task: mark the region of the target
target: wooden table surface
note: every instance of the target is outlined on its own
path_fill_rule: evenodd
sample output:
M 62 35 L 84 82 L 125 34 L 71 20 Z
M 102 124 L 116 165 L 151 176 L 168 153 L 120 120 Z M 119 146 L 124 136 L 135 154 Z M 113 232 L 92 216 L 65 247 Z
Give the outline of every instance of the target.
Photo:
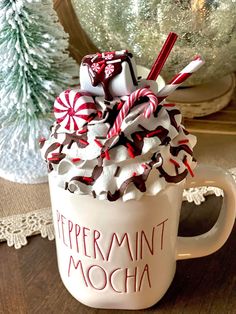
M 8 247 L 6 243 L 0 244 L 0 314 L 42 314 L 53 314 L 74 313 L 78 314 L 125 313 L 157 313 L 178 314 L 185 313 L 189 314 L 202 313 L 221 314 L 236 313 L 236 225 L 230 237 L 221 250 L 207 257 L 177 262 L 176 275 L 167 293 L 159 303 L 147 310 L 135 311 L 98 310 L 82 305 L 71 296 L 64 287 L 60 279 L 57 268 L 55 246 L 55 242 L 36 236 L 30 238 L 27 246 L 18 250 Z M 217 216 L 220 206 L 218 198 L 210 196 L 203 206 L 196 208 L 191 204 L 186 203 L 179 231 L 180 235 L 192 235 L 203 232 L 210 228 Z M 210 206 L 208 216 L 203 219 L 202 214 Z

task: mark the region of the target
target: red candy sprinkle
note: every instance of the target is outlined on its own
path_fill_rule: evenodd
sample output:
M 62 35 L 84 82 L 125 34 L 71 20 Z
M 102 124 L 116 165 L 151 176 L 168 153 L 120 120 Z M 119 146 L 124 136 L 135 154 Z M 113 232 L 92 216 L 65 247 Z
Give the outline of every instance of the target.
M 86 119 L 87 123 L 91 122 L 94 118 L 94 116 L 92 116 Z
M 73 158 L 71 161 L 74 163 L 78 162 L 82 159 L 78 158 Z
M 47 138 L 43 137 L 39 139 L 39 143 L 42 143 L 46 141 L 46 139 Z
M 110 160 L 110 156 L 108 150 L 107 150 L 103 152 L 102 151 L 101 158 L 107 158 L 105 159 Z
M 131 158 L 135 158 L 134 149 L 130 143 L 126 143 L 128 152 Z
M 137 133 L 135 133 L 135 135 L 140 142 L 142 139 L 141 135 Z
M 128 143 L 126 144 L 129 149 L 134 150 L 134 149 L 130 143 Z
M 148 137 L 148 138 L 153 136 L 162 132 L 162 130 L 155 130 L 157 131 L 153 131 L 147 134 L 146 137 Z
M 165 107 L 175 107 L 177 105 L 174 104 L 166 103 L 162 105 Z
M 188 170 L 191 176 L 194 177 L 194 174 L 190 166 L 187 161 L 187 158 L 185 158 L 183 162 Z
M 103 146 L 100 141 L 99 141 L 96 139 L 94 139 L 94 141 L 101 149 Z
M 135 156 L 133 152 L 133 150 L 129 149 L 128 148 L 128 152 L 131 158 L 135 158 Z
M 102 72 L 106 65 L 104 62 L 101 67 L 97 72 L 99 74 Z
M 169 161 L 179 168 L 180 166 L 178 162 L 173 159 L 170 158 Z
M 108 152 L 108 150 L 106 150 L 105 152 L 104 150 L 105 156 L 105 158 L 108 160 L 110 160 L 110 156 Z
M 84 177 L 82 178 L 84 182 L 85 181 L 91 183 L 94 181 L 93 178 L 89 177 Z
M 61 159 L 57 157 L 51 157 L 47 159 L 49 160 L 47 161 L 59 161 Z
M 83 145 L 88 145 L 89 143 L 85 140 L 83 139 L 79 139 L 80 143 L 85 144 Z
M 88 133 L 87 132 L 88 130 L 87 129 L 83 129 L 77 132 L 80 134 Z
M 185 144 L 189 142 L 189 140 L 187 139 L 183 140 L 178 141 L 178 144 Z

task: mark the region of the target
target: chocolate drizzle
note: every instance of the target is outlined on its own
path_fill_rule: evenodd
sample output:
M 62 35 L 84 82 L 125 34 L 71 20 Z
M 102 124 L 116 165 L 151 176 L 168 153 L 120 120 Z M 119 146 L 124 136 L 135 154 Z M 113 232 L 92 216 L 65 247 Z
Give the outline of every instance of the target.
M 178 156 L 179 152 L 182 150 L 186 152 L 190 155 L 192 156 L 193 152 L 192 151 L 189 147 L 190 146 L 185 145 L 181 145 L 176 147 L 171 146 L 170 149 L 170 153 L 174 156 Z
M 99 165 L 95 166 L 94 171 L 93 169 L 92 177 L 94 181 L 98 179 L 102 173 L 103 171 L 103 167 L 101 166 L 97 166 Z
M 143 131 L 138 131 L 132 134 L 131 136 L 136 146 L 140 146 L 140 149 L 142 149 L 143 145 L 143 141 L 145 137 L 158 137 L 161 143 L 160 145 L 164 145 L 169 144 L 169 143 L 171 140 L 169 136 L 167 136 L 168 134 L 168 130 L 161 126 L 159 126 L 155 129 L 151 131 L 147 129 L 140 125 L 139 126 L 142 130 Z
M 70 149 L 72 145 L 74 142 L 74 140 L 71 140 L 70 143 L 69 143 L 67 148 Z
M 176 128 L 177 131 L 179 131 L 179 128 L 176 121 L 175 116 L 175 115 L 179 115 L 180 113 L 181 112 L 177 109 L 173 109 L 171 110 L 167 110 L 167 112 L 169 115 L 171 123 L 172 126 Z
M 48 147 L 46 151 L 44 156 L 46 160 L 47 160 L 49 153 L 53 152 L 54 150 L 58 149 L 59 146 L 60 148 L 60 143 L 54 143 Z
M 44 139 L 39 140 L 39 145 L 40 149 L 42 149 L 45 143 L 46 139 L 42 138 Z
M 117 166 L 116 170 L 114 174 L 114 177 L 118 177 L 120 172 L 120 168 L 121 170 L 120 166 Z
M 184 128 L 183 127 L 183 131 L 185 135 L 188 135 L 190 133 Z
M 70 181 L 70 182 L 75 181 L 77 181 L 89 186 L 93 185 L 94 183 L 94 182 L 93 178 L 89 177 L 79 176 L 74 176 L 76 177 L 72 177 Z
M 187 176 L 188 172 L 188 170 L 186 169 L 181 173 L 177 174 L 173 176 L 169 175 L 163 168 L 164 167 L 161 166 L 157 167 L 157 168 L 159 172 L 160 172 L 161 176 L 165 178 L 165 180 L 169 183 L 177 183 L 181 181 Z
M 130 183 L 131 183 L 132 181 L 136 188 L 142 192 L 145 192 L 146 190 L 145 180 L 144 175 L 140 175 L 138 176 L 134 176 L 129 178 L 123 182 L 120 188 L 113 193 L 112 194 L 109 190 L 107 193 L 107 199 L 110 201 L 115 201 L 122 196 Z
M 53 133 L 52 134 L 53 137 L 57 139 L 58 137 L 58 129 L 60 128 L 60 124 L 57 124 Z M 51 127 L 52 129 L 52 126 Z
M 125 52 L 121 54 L 116 55 L 115 53 L 109 52 L 107 54 L 113 55 L 112 60 L 108 60 L 101 54 L 97 54 L 96 60 L 92 60 L 91 56 L 87 56 L 82 59 L 82 65 L 86 65 L 88 68 L 88 72 L 93 86 L 97 86 L 97 85 L 101 84 L 103 88 L 105 96 L 105 101 L 111 101 L 113 98 L 111 94 L 109 89 L 109 85 L 112 79 L 122 72 L 122 62 L 127 62 L 128 63 L 132 79 L 134 85 L 137 86 L 138 84 L 130 58 L 132 58 L 132 54 Z M 109 65 L 113 67 L 113 71 L 111 72 L 106 71 L 106 67 Z M 112 62 L 116 60 L 119 61 L 109 64 L 109 61 Z
M 49 173 L 53 171 L 53 167 L 51 163 L 48 163 L 48 171 Z
M 62 153 L 58 152 L 60 153 L 54 153 L 53 157 L 49 158 L 48 159 L 48 172 L 51 172 L 53 169 L 53 165 L 51 164 L 59 164 L 61 160 L 65 158 L 66 156 L 66 154 Z
M 60 146 L 59 151 L 62 152 L 64 146 L 67 146 L 68 149 L 71 149 L 72 144 L 75 143 L 76 143 L 79 148 L 83 148 L 87 146 L 86 141 L 87 143 L 87 134 L 76 135 L 75 131 L 74 133 L 70 134 L 65 134 L 65 139 L 61 144 L 59 143 L 54 143 L 48 147 L 48 148 L 45 153 L 45 159 L 47 160 L 49 154 L 58 149 Z M 56 136 L 55 137 L 56 139 Z
M 122 145 L 129 149 L 129 148 L 132 149 L 134 156 L 136 156 L 141 155 L 142 151 L 143 143 L 143 141 L 141 141 L 140 140 L 139 145 L 135 145 L 135 143 L 131 141 L 126 137 L 125 136 L 123 132 L 121 132 L 119 138 L 118 142 L 113 146 L 114 148 L 118 146 Z
M 86 141 L 87 143 L 87 133 L 81 134 L 82 135 L 77 135 L 75 132 L 71 134 L 65 134 L 65 139 L 62 144 L 65 145 L 67 145 L 67 147 L 69 150 L 74 142 L 79 148 L 83 148 L 87 146 Z
M 95 198 L 100 199 L 102 194 L 106 194 L 108 201 L 115 201 L 125 195 L 128 187 L 132 183 L 132 191 L 134 187 L 143 194 L 147 189 L 147 182 L 150 172 L 153 171 L 157 177 L 163 177 L 167 183 L 177 183 L 183 180 L 191 170 L 192 152 L 192 147 L 189 139 L 185 140 L 188 133 L 179 123 L 175 116 L 181 113 L 176 108 L 166 109 L 167 115 L 167 123 L 162 123 L 152 130 L 151 122 L 147 129 L 140 123 L 133 133 L 126 134 L 127 130 L 119 134 L 118 141 L 111 144 L 111 146 L 107 146 L 106 137 L 98 135 L 102 135 L 96 130 L 96 135 L 93 143 L 93 137 L 88 139 L 87 127 L 83 130 L 84 132 L 63 133 L 61 138 L 59 132 L 60 125 L 56 125 L 51 136 L 56 141 L 49 146 L 44 147 L 45 152 L 44 154 L 48 164 L 48 170 L 49 172 L 57 169 L 56 165 L 66 156 L 64 152 L 71 149 L 83 149 L 89 145 L 99 145 L 94 143 L 98 142 L 101 146 L 98 156 L 93 156 L 90 176 L 86 177 L 82 176 L 80 171 L 65 184 L 65 189 L 69 190 L 72 194 L 74 192 L 72 186 L 70 191 L 70 184 L 76 181 L 90 187 L 84 190 Z M 137 158 L 139 164 L 137 169 L 133 172 L 128 169 L 126 173 L 122 172 L 123 168 L 122 163 L 123 161 L 113 165 L 112 160 L 114 157 L 114 153 L 120 153 L 118 147 L 122 146 L 125 147 L 130 158 L 135 158 L 142 155 L 143 151 L 144 143 L 148 145 L 148 139 L 159 139 L 156 149 L 154 140 L 150 140 L 151 151 L 157 151 L 152 156 L 150 161 L 150 151 L 148 154 L 148 160 L 141 161 Z M 113 181 L 113 178 L 120 187 L 116 186 L 115 190 L 110 191 L 108 181 L 107 188 L 97 194 L 94 185 L 97 179 L 103 180 L 104 168 L 111 165 L 114 167 L 109 170 L 108 178 Z M 108 111 L 106 121 L 101 122 L 112 126 L 119 112 L 121 103 L 118 103 L 113 106 L 107 106 L 103 113 Z M 168 125 L 172 126 L 178 131 L 183 130 L 180 137 L 174 141 L 179 146 L 173 146 L 173 139 L 172 132 L 176 137 L 176 133 L 172 128 L 168 129 Z M 166 163 L 169 157 L 177 157 L 175 164 L 171 158 L 174 168 L 166 167 Z M 158 115 L 161 109 L 165 110 L 162 106 L 158 106 L 152 117 L 158 119 Z M 146 98 L 141 98 L 133 105 L 136 106 L 148 101 Z M 128 53 L 122 61 L 131 62 Z M 78 184 L 77 188 L 83 190 L 82 184 Z M 103 57 L 97 57 L 96 62 L 103 59 Z M 99 74 L 96 81 L 99 85 Z M 107 80 L 107 85 L 113 77 Z M 185 153 L 184 160 L 181 151 Z M 167 158 L 164 164 L 163 163 L 163 158 Z M 169 146 L 165 148 L 160 147 L 165 145 Z M 72 156 L 69 160 L 73 162 Z M 121 58 L 120 55 L 114 58 Z M 79 168 L 78 164 L 73 165 Z M 173 169 L 167 172 L 166 169 Z M 103 73 L 100 77 L 105 77 Z M 181 162 L 182 167 L 178 162 Z M 89 161 L 87 164 L 90 167 Z M 91 61 L 91 58 L 87 59 Z
M 133 176 L 124 181 L 121 185 L 120 188 L 113 193 L 112 194 L 109 190 L 107 193 L 107 199 L 112 202 L 115 201 L 124 195 L 125 191 L 130 183 L 133 183 L 135 186 L 139 191 L 144 193 L 146 190 L 146 185 L 145 183 L 151 170 L 151 167 L 150 167 L 146 169 L 145 169 L 143 174 L 137 176 Z

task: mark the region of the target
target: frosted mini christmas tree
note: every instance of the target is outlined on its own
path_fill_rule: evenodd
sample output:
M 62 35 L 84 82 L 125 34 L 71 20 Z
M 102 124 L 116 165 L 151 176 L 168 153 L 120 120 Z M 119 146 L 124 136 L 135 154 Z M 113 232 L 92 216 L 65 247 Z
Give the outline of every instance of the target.
M 59 23 L 56 13 L 53 9 L 51 0 L 1 0 L 0 5 L 0 61 L 1 65 L 0 76 L 0 176 L 13 181 L 25 183 L 45 182 L 47 174 L 46 167 L 39 156 L 38 139 L 48 135 L 48 128 L 51 123 L 50 114 L 55 97 L 64 89 L 77 83 L 73 78 L 78 74 L 76 62 L 68 56 L 67 48 L 68 44 L 68 37 Z

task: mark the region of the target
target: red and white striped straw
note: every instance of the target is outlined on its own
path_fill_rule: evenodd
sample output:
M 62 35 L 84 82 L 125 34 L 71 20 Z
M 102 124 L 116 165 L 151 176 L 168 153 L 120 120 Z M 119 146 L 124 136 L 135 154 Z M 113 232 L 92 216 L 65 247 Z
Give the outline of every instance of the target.
M 190 62 L 185 68 L 172 78 L 170 82 L 166 85 L 157 93 L 158 103 L 160 104 L 172 93 L 189 77 L 195 72 L 205 63 L 200 56 L 196 56 L 193 61 Z
M 146 88 L 142 88 L 137 90 L 132 93 L 123 105 L 113 125 L 108 134 L 108 139 L 119 134 L 121 125 L 124 119 L 127 115 L 134 104 L 141 96 L 147 96 L 150 100 L 149 104 L 145 110 L 144 113 L 145 118 L 149 118 L 151 114 L 155 111 L 158 105 L 162 104 L 165 99 L 173 92 L 189 77 L 201 67 L 204 63 L 200 56 L 197 56 L 181 71 L 176 75 L 173 78 L 170 82 L 166 85 L 155 95 L 153 92 Z
M 123 121 L 136 101 L 139 100 L 140 97 L 144 97 L 145 96 L 149 98 L 149 106 L 147 106 L 151 108 L 150 112 L 149 110 L 146 116 L 147 118 L 150 117 L 151 112 L 155 111 L 156 108 L 158 104 L 157 96 L 151 91 L 147 88 L 140 88 L 132 93 L 125 102 L 120 110 L 116 119 L 113 125 L 108 134 L 108 138 L 110 138 L 116 135 L 120 132 L 120 128 Z

